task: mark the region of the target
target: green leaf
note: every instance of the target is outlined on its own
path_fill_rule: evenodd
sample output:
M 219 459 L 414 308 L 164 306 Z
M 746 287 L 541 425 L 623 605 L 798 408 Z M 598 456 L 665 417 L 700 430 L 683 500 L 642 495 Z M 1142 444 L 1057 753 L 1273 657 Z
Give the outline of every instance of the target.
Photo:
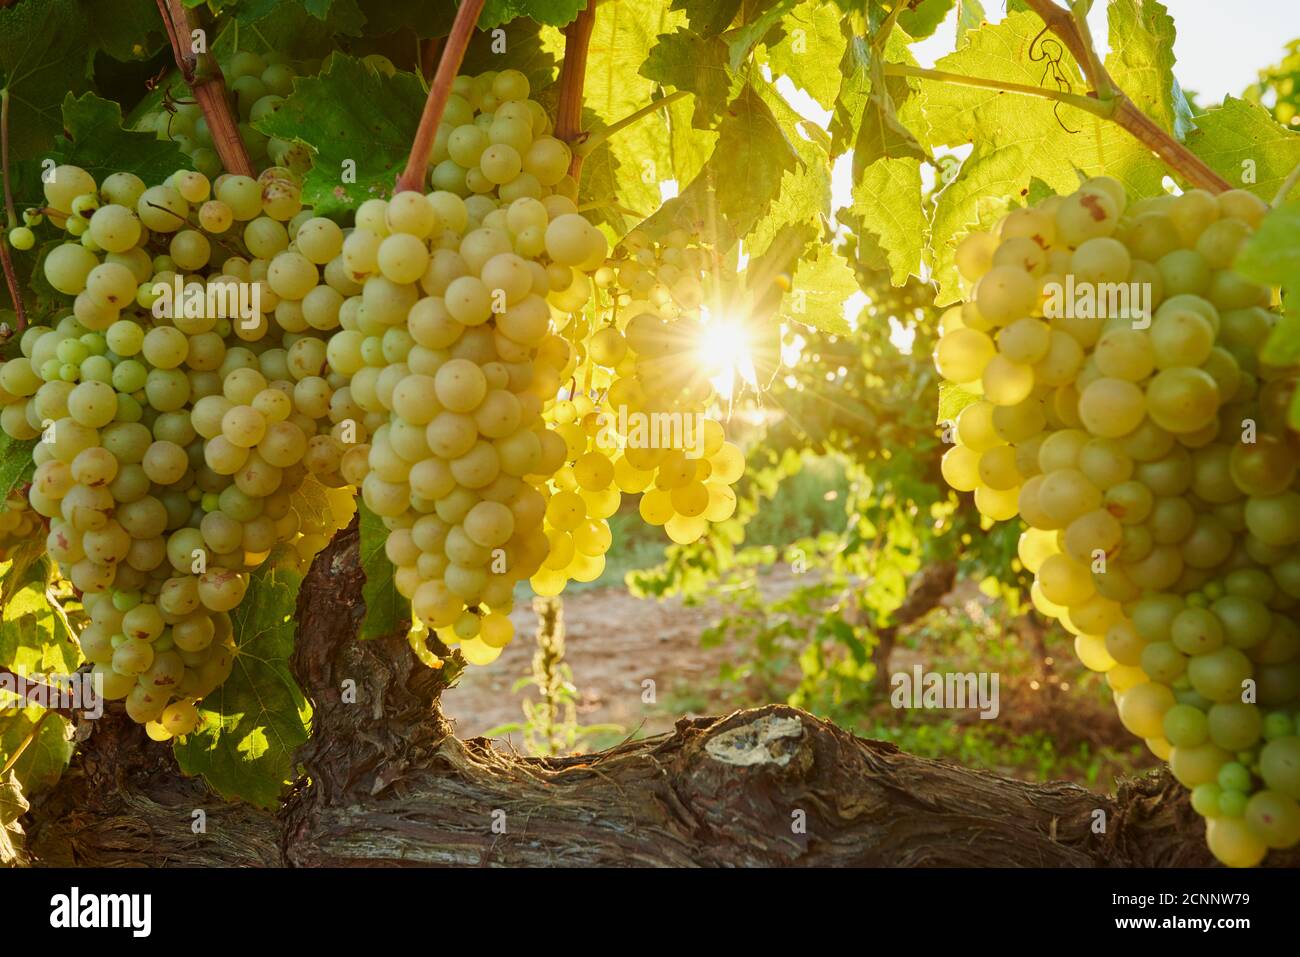
M 0 712 L 0 766 L 4 765 L 29 736 L 37 723 L 41 721 L 40 729 L 11 769 L 21 783 L 24 793 L 30 795 L 46 791 L 56 784 L 69 764 L 74 748 L 71 738 L 71 725 L 62 715 L 51 713 L 35 704 L 20 709 L 7 706 Z
M 541 27 L 533 21 L 520 19 L 497 29 L 504 33 L 499 42 L 505 45 L 504 55 L 498 45 L 497 30 L 474 33 L 460 71 L 463 75 L 471 75 L 501 68 L 503 55 L 508 57 L 509 66 L 525 74 L 532 86 L 534 98 L 540 94 L 544 97 L 552 89 L 551 85 L 557 76 L 564 45 L 563 34 L 558 30 Z
M 705 37 L 716 36 L 728 28 L 742 7 L 742 0 L 672 0 L 671 9 L 685 11 L 688 20 L 693 31 Z
M 734 71 L 738 70 L 753 50 L 777 25 L 780 20 L 794 8 L 798 0 L 777 0 L 777 2 L 764 11 L 756 18 L 730 33 L 727 41 L 730 67 Z
M 300 0 L 253 0 L 239 5 L 234 14 L 232 26 L 250 28 L 226 31 L 212 47 L 219 50 L 224 48 L 223 41 L 228 33 L 231 41 L 238 40 L 238 48 L 267 52 L 272 51 L 296 57 L 322 55 L 332 46 L 335 35 L 358 36 L 368 24 L 367 17 L 355 0 L 313 0 L 309 5 Z M 394 3 L 387 10 L 390 14 L 403 8 Z M 413 26 L 424 21 L 416 16 L 412 21 Z M 324 17 L 319 15 L 328 7 Z
M 735 240 L 747 235 L 780 194 L 784 176 L 798 167 L 801 158 L 761 95 L 748 84 L 739 97 L 728 106 L 715 150 L 699 174 L 679 196 L 665 204 L 643 226 L 649 235 L 658 236 L 674 228 L 702 229 L 723 249 L 728 249 Z
M 159 182 L 179 169 L 190 169 L 190 161 L 174 142 L 156 139 L 155 134 L 124 129 L 121 107 L 90 92 L 75 98 L 70 92 L 62 103 L 63 131 L 50 154 L 59 163 L 80 166 L 101 182 L 109 174 L 126 170 L 134 173 L 149 183 Z
M 201 727 L 173 746 L 178 765 L 187 774 L 200 774 L 213 789 L 227 799 L 241 799 L 261 808 L 275 808 L 284 785 L 294 774 L 293 753 L 308 737 L 311 709 L 288 668 L 296 630 L 296 601 L 301 578 L 297 571 L 276 563 L 274 558 L 253 573 L 248 591 L 239 606 L 231 613 L 238 650 L 230 678 L 200 703 Z
M 827 149 L 827 139 L 823 130 L 799 116 L 772 85 L 755 80 L 754 84 L 797 152 L 801 161 L 795 169 L 784 173 L 778 196 L 745 238 L 747 249 L 766 250 L 787 225 L 806 224 L 813 226 L 815 237 L 829 220 L 831 213 L 831 165 Z
M 785 300 L 787 307 L 784 311 L 791 319 L 836 335 L 848 335 L 851 330 L 844 314 L 845 303 L 852 296 L 860 291 L 854 271 L 846 260 L 824 243 L 817 245 L 814 257 L 800 261 L 793 277 L 790 291 Z
M 1275 121 L 1265 108 L 1228 96 L 1221 107 L 1207 111 L 1197 117 L 1198 129 L 1187 137 L 1187 146 L 1235 187 L 1245 189 L 1270 202 L 1289 174 L 1300 162 L 1300 131 L 1289 130 Z
M 717 139 L 716 133 L 694 128 L 690 122 L 692 107 L 687 97 L 668 105 L 613 135 L 587 157 L 584 164 L 581 203 L 595 205 L 598 218 L 610 224 L 618 237 L 626 231 L 625 218 L 608 207 L 614 203 L 648 216 L 662 203 L 661 182 L 687 183 L 698 174 Z M 659 35 L 677 26 L 685 18 L 668 12 L 663 5 L 606 3 L 598 5 L 589 48 L 584 88 L 584 129 L 605 127 L 637 111 L 657 95 L 659 84 L 637 73 Z
M 366 613 L 359 634 L 360 639 L 370 639 L 390 636 L 406 629 L 411 621 L 410 603 L 397 591 L 394 580 L 395 568 L 384 551 L 389 529 L 364 503 L 359 503 L 360 523 L 360 560 L 366 579 L 363 591 Z
M 898 23 L 913 39 L 918 40 L 931 36 L 951 11 L 956 0 L 916 0 L 899 14 Z
M 1106 173 L 1123 182 L 1132 197 L 1158 193 L 1164 170 L 1147 149 L 1118 125 L 1065 105 L 1017 94 L 930 81 L 919 81 L 919 104 L 928 125 L 928 139 L 931 145 L 956 147 L 969 142 L 974 146 L 955 177 L 939 194 L 931 225 L 934 275 L 940 286 L 938 303 L 952 302 L 960 293 L 951 256 L 957 241 L 970 229 L 1025 198 L 1031 178 L 1036 176 L 1053 189 L 1067 193 L 1078 186 L 1078 174 Z M 936 62 L 936 69 L 1030 85 L 1040 85 L 1042 65 L 1030 59 L 1028 50 L 1043 26 L 1034 14 L 1014 13 L 997 25 L 986 25 L 968 35 L 968 45 Z M 1084 85 L 1076 63 L 1065 53 L 1058 66 L 1077 91 Z
M 588 0 L 488 0 L 479 18 L 478 24 L 482 30 L 502 25 L 520 17 L 528 17 L 537 22 L 552 26 L 564 26 L 572 22 L 587 5 Z
M 57 624 L 54 612 L 46 596 L 44 568 L 37 563 L 22 572 L 24 580 L 7 601 L 0 617 L 0 665 L 20 674 L 72 674 L 82 662 L 81 650 L 62 626 Z
M 914 159 L 879 159 L 863 172 L 853 187 L 853 212 L 886 252 L 892 280 L 896 284 L 901 284 L 908 275 L 919 272 L 927 224 L 921 200 L 921 184 L 920 163 Z
M 979 400 L 979 396 L 967 391 L 957 384 L 946 382 L 941 382 L 939 388 L 939 399 L 937 423 L 941 424 L 955 422 L 958 415 L 965 407 Z
M 5 433 L 0 432 L 0 503 L 8 498 L 11 493 L 30 481 L 35 468 L 32 456 L 38 440 L 17 440 Z
M 841 80 L 838 97 L 835 102 L 830 129 L 832 140 L 832 154 L 837 156 L 847 152 L 856 138 L 860 119 L 866 106 L 870 88 L 871 50 L 869 40 L 856 34 L 850 18 L 845 18 L 841 24 L 845 40 L 844 50 L 839 65 Z
M 1237 272 L 1259 283 L 1283 288 L 1284 315 L 1265 344 L 1261 357 L 1267 363 L 1281 367 L 1293 365 L 1300 357 L 1300 198 L 1284 204 L 1270 211 L 1244 245 L 1234 265 Z
M 49 146 L 62 125 L 59 106 L 65 94 L 83 91 L 89 87 L 89 66 L 95 49 L 82 14 L 74 0 L 30 0 L 0 10 L 0 85 L 10 97 L 9 120 L 10 148 L 14 157 L 32 159 Z
M 716 125 L 738 83 L 727 67 L 728 53 L 726 44 L 720 38 L 703 38 L 687 29 L 660 36 L 640 69 L 640 75 L 666 86 L 691 92 L 694 96 L 693 124 L 700 129 L 710 129 Z
M 455 8 L 452 4 L 435 4 L 420 0 L 359 0 L 358 6 L 365 19 L 365 33 L 374 36 L 382 36 L 402 30 L 412 31 L 421 38 L 439 37 L 447 35 L 454 20 Z
M 958 9 L 956 43 L 960 46 L 967 32 L 976 29 L 985 21 L 986 15 L 980 0 L 959 0 Z
M 779 194 L 784 173 L 796 168 L 800 159 L 768 106 L 753 88 L 747 86 L 739 97 L 730 104 L 727 117 L 722 124 L 719 141 L 710 165 L 717 164 L 715 185 L 719 215 L 729 220 L 732 228 L 742 236 L 747 232 Z
M 168 42 L 155 0 L 78 0 L 78 6 L 89 27 L 89 31 L 101 48 L 112 57 L 120 61 L 147 60 Z
M 799 88 L 804 90 L 826 110 L 833 109 L 842 81 L 837 71 L 827 69 L 827 63 L 838 62 L 842 58 L 846 41 L 840 26 L 841 17 L 834 7 L 819 0 L 803 0 L 784 20 L 785 31 L 779 41 L 768 46 L 766 52 L 767 62 L 776 77 L 785 75 Z
M 264 133 L 307 145 L 313 152 L 313 166 L 304 179 L 304 202 L 313 206 L 319 215 L 338 216 L 369 198 L 390 195 L 397 175 L 405 164 L 426 96 L 417 76 L 402 71 L 390 78 L 367 68 L 360 60 L 340 54 L 333 54 L 319 77 L 301 77 L 279 110 L 254 124 Z M 345 162 L 355 162 L 355 182 L 342 182 Z
M 1173 73 L 1175 28 L 1174 22 L 1163 5 L 1155 0 L 1112 0 L 1108 8 L 1110 50 L 1105 66 L 1118 88 L 1123 90 L 1145 114 L 1181 141 L 1195 127 L 1190 107 Z

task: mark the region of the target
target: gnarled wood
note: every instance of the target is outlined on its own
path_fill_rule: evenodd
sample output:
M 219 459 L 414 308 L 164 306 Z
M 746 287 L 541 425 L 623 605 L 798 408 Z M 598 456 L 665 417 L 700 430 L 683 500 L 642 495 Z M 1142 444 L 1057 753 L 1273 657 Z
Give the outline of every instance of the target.
M 777 704 L 717 718 L 682 719 L 674 731 L 595 754 L 553 759 L 527 758 L 500 749 L 485 739 L 457 740 L 437 706 L 454 662 L 439 672 L 419 664 L 402 637 L 366 642 L 353 640 L 361 609 L 357 534 L 345 531 L 318 559 L 303 585 L 295 672 L 314 705 L 315 734 L 299 755 L 305 774 L 276 815 L 218 801 L 197 780 L 180 778 L 165 746 L 150 743 L 123 716 L 98 722 L 65 780 L 24 820 L 33 863 L 118 866 L 215 865 L 607 865 L 1186 866 L 1212 863 L 1184 793 L 1165 772 L 1133 781 L 1109 798 L 1066 783 L 1036 785 L 905 754 L 889 743 L 863 740 L 797 709 Z M 206 834 L 191 833 L 192 811 L 207 812 Z M 340 689 L 347 678 L 357 682 L 357 704 L 348 704 Z M 1099 810 L 1104 813 L 1105 831 L 1094 832 Z M 1270 863 L 1295 865 L 1294 852 Z

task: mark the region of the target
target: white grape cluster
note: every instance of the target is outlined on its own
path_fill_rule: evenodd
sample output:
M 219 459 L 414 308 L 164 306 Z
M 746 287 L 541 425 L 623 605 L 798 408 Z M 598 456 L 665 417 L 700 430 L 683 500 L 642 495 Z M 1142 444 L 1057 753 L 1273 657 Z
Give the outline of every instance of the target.
M 699 540 L 710 524 L 727 520 L 737 508 L 733 485 L 745 470 L 740 448 L 726 441 L 723 426 L 708 414 L 716 399 L 707 356 L 702 353 L 700 308 L 712 275 L 710 255 L 683 231 L 674 231 L 659 245 L 634 230 L 595 277 L 598 291 L 585 315 L 562 317 L 561 333 L 574 343 L 577 361 L 573 378 L 546 414 L 567 447 L 567 464 L 552 478 L 553 493 L 544 528 L 551 549 L 530 583 L 539 596 L 558 595 L 570 581 L 587 582 L 600 576 L 612 536 L 607 520 L 620 507 L 622 494 L 640 494 L 639 512 L 646 523 L 664 527 L 670 539 L 683 545 Z
M 199 716 L 194 702 L 222 683 L 233 665 L 235 647 L 228 613 L 243 599 L 250 573 L 281 544 L 293 545 L 291 559 L 304 566 L 355 509 L 338 471 L 344 446 L 330 430 L 351 408 L 341 379 L 325 370 L 325 318 L 315 327 L 296 323 L 305 310 L 286 295 L 296 289 L 274 266 L 312 216 L 301 208 L 298 185 L 285 169 L 270 168 L 260 180 L 180 171 L 152 188 L 130 173 L 114 173 L 99 184 L 81 168 L 62 165 L 45 184 L 45 216 L 68 234 L 43 260 L 43 277 L 74 303 L 49 326 L 33 325 L 20 338 L 21 355 L 0 365 L 0 427 L 14 439 L 40 439 L 32 456 L 36 467 L 28 496 L 32 509 L 49 521 L 46 548 L 81 595 L 90 623 L 78 637 L 110 700 L 124 698 L 128 714 L 159 740 L 193 731 Z M 254 310 L 231 317 L 215 315 L 206 296 L 241 288 L 279 321 Z M 178 281 L 200 307 L 152 308 Z
M 306 172 L 311 158 L 303 146 L 261 133 L 253 124 L 277 110 L 292 92 L 295 78 L 301 74 L 284 56 L 273 52 L 262 54 L 251 51 L 240 51 L 219 62 L 238 121 L 238 129 L 255 171 L 270 166 L 286 167 L 298 173 Z M 175 142 L 189 158 L 193 168 L 211 178 L 217 178 L 222 172 L 221 161 L 214 147 L 213 137 L 199 103 L 192 97 L 182 79 L 177 75 L 170 82 L 171 89 L 154 110 L 136 119 L 134 128 L 155 133 L 158 139 Z M 314 72 L 315 64 L 303 65 L 306 73 Z
M 1300 447 L 1284 416 L 1296 383 L 1296 370 L 1267 367 L 1258 357 L 1275 321 L 1269 291 L 1233 272 L 1234 257 L 1268 210 L 1254 195 L 1236 189 L 1217 196 L 1199 190 L 1130 202 L 1118 181 L 1100 176 L 1075 191 L 1008 214 L 992 231 L 972 234 L 957 247 L 957 268 L 970 289 L 967 303 L 945 313 L 934 360 L 941 375 L 975 397 L 955 421 L 955 446 L 944 455 L 942 471 L 952 488 L 973 493 L 977 509 L 991 521 L 1024 518 L 1019 557 L 1034 577 L 1032 603 L 1074 633 L 1076 654 L 1088 668 L 1105 674 L 1121 719 L 1193 792 L 1193 807 L 1206 818 L 1208 847 L 1225 864 L 1253 866 L 1272 848 L 1290 848 L 1300 841 L 1300 502 Z
M 559 188 L 568 179 L 569 149 L 550 135 L 550 119 L 530 94 L 527 78 L 515 70 L 457 79 L 438 134 L 430 194 L 410 191 L 361 204 L 352 227 L 320 252 L 350 283 L 338 308 L 340 329 L 328 341 L 329 368 L 349 378 L 351 396 L 366 417 L 367 434 L 342 460 L 343 477 L 360 488 L 366 505 L 390 528 L 385 551 L 396 567 L 395 587 L 411 601 L 415 617 L 474 664 L 488 664 L 514 636 L 509 617 L 516 583 L 532 576 L 549 554 L 543 517 L 559 507 L 547 482 L 565 463 L 566 444 L 542 416 L 574 364 L 573 349 L 553 332 L 556 318 L 582 309 L 591 294 L 590 274 L 606 260 L 608 243 Z

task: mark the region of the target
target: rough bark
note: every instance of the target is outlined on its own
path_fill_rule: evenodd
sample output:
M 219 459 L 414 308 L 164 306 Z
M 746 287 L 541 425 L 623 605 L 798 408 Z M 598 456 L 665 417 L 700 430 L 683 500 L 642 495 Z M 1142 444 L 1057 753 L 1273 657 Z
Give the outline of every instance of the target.
M 124 717 L 98 722 L 65 779 L 25 819 L 28 852 L 39 865 L 159 866 L 470 865 L 724 865 L 1188 866 L 1211 863 L 1185 796 L 1167 774 L 1147 776 L 1108 798 L 1066 783 L 1031 784 L 903 753 L 889 743 L 863 740 L 796 709 L 778 704 L 715 718 L 682 719 L 673 732 L 594 754 L 555 759 L 523 758 L 482 739 L 458 740 L 437 707 L 448 674 L 419 665 L 402 638 L 361 643 L 353 639 L 362 608 L 355 531 L 345 533 L 318 559 L 303 585 L 295 670 L 315 709 L 315 736 L 299 755 L 305 774 L 276 815 L 222 802 L 196 780 L 179 777 L 166 747 L 152 744 Z M 339 690 L 347 677 L 357 682 L 359 704 L 346 704 Z M 207 833 L 191 833 L 192 812 L 206 811 Z M 1105 833 L 1093 833 L 1098 810 L 1105 813 Z M 1295 864 L 1294 853 L 1272 863 Z

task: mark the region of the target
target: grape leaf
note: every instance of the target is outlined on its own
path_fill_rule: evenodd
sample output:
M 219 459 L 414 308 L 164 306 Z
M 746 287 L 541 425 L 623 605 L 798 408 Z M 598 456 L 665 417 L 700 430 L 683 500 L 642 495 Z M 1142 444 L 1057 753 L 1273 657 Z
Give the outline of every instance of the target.
M 799 88 L 805 91 L 825 109 L 833 109 L 842 81 L 838 71 L 826 69 L 828 63 L 837 62 L 842 58 L 846 40 L 840 26 L 840 17 L 834 7 L 816 0 L 803 0 L 785 19 L 783 37 L 766 48 L 766 59 L 775 76 L 785 75 Z
M 785 172 L 778 195 L 759 221 L 745 237 L 746 249 L 765 250 L 774 245 L 784 228 L 793 224 L 808 224 L 818 231 L 824 227 L 831 214 L 831 168 L 827 151 L 829 143 L 824 131 L 799 116 L 773 86 L 754 80 L 755 85 L 802 160 L 796 168 Z
M 78 6 L 89 27 L 89 31 L 101 49 L 117 60 L 126 61 L 148 59 L 168 42 L 155 0 L 78 0 Z
M 1108 8 L 1110 50 L 1106 59 L 1106 68 L 1118 87 L 1123 90 L 1145 114 L 1181 140 L 1195 127 L 1189 105 L 1173 73 L 1175 59 L 1173 47 L 1175 36 L 1174 22 L 1163 5 L 1155 0 L 1112 0 Z
M 692 29 L 701 36 L 710 37 L 716 36 L 728 28 L 742 7 L 742 0 L 673 0 L 670 9 L 684 11 Z
M 660 36 L 639 70 L 640 75 L 663 85 L 694 93 L 693 123 L 697 128 L 710 129 L 716 126 L 729 100 L 736 92 L 739 82 L 727 67 L 727 45 L 716 37 L 704 38 L 687 29 Z
M 190 169 L 190 161 L 174 142 L 157 139 L 154 134 L 124 129 L 121 107 L 116 103 L 87 92 L 78 98 L 69 93 L 62 103 L 63 130 L 50 154 L 58 162 L 82 167 L 99 181 L 117 171 L 131 171 L 149 183 L 159 182 L 179 169 Z
M 38 440 L 22 440 L 14 439 L 6 433 L 0 432 L 0 502 L 4 501 L 12 492 L 30 481 L 35 468 L 32 455 Z
M 939 384 L 939 398 L 937 424 L 943 424 L 955 422 L 958 415 L 965 407 L 979 400 L 978 396 L 964 389 L 960 385 L 944 381 Z
M 1234 265 L 1235 269 L 1246 277 L 1262 284 L 1283 287 L 1284 318 L 1276 325 L 1264 347 L 1261 359 L 1273 365 L 1286 368 L 1300 360 L 1300 198 L 1283 204 L 1268 213 L 1258 228 L 1245 243 Z
M 854 271 L 846 260 L 823 242 L 816 246 L 815 256 L 800 261 L 792 279 L 791 289 L 786 299 L 787 307 L 784 311 L 791 319 L 836 335 L 848 334 L 851 329 L 843 311 L 846 301 L 860 290 Z
M 847 152 L 856 137 L 858 125 L 870 91 L 870 74 L 871 52 L 869 41 L 856 33 L 849 18 L 845 18 L 842 22 L 845 45 L 839 66 L 841 80 L 838 97 L 835 101 L 830 128 L 832 143 L 832 154 L 837 156 Z
M 300 77 L 280 109 L 254 124 L 263 133 L 307 145 L 313 153 L 313 165 L 304 180 L 304 202 L 313 206 L 318 215 L 337 216 L 370 198 L 389 195 L 406 160 L 426 96 L 418 78 L 413 73 L 399 72 L 393 78 L 377 73 L 357 59 L 337 53 L 331 56 L 319 77 Z M 342 179 L 355 163 L 355 182 L 346 182 Z
M 559 59 L 563 54 L 563 35 L 557 30 L 541 27 L 531 20 L 520 19 L 490 32 L 479 32 L 474 34 L 459 73 L 467 75 L 502 69 L 507 58 L 509 67 L 524 73 L 532 85 L 534 98 L 540 94 L 545 98 L 553 89 L 550 85 L 558 74 Z M 493 35 L 499 31 L 504 35 L 499 38 Z
M 41 722 L 40 729 L 11 769 L 21 784 L 25 794 L 35 794 L 47 790 L 57 783 L 69 764 L 74 748 L 71 738 L 71 725 L 62 715 L 48 712 L 36 704 L 19 709 L 7 704 L 0 712 L 0 766 L 6 764 L 17 748 L 26 741 L 37 723 Z
M 931 225 L 934 275 L 940 286 L 938 304 L 952 301 L 959 295 L 951 253 L 958 238 L 991 213 L 1024 196 L 1033 175 L 1057 191 L 1077 188 L 1079 171 L 1088 174 L 1104 172 L 1120 180 L 1134 197 L 1159 192 L 1163 169 L 1146 148 L 1121 127 L 1074 108 L 1016 94 L 920 80 L 919 104 L 928 126 L 928 141 L 935 146 L 973 144 L 969 157 L 939 195 Z M 997 25 L 986 25 L 968 34 L 968 45 L 936 62 L 937 69 L 968 75 L 996 77 L 1005 81 L 1039 86 L 1043 67 L 1030 58 L 1030 48 L 1043 25 L 1034 14 L 1014 13 Z M 1058 67 L 1078 91 L 1084 87 L 1077 65 L 1065 53 Z
M 1228 96 L 1221 107 L 1207 111 L 1197 117 L 1198 129 L 1187 136 L 1187 146 L 1235 187 L 1246 189 L 1267 201 L 1271 200 L 1288 175 L 1300 162 L 1300 131 L 1293 131 L 1276 122 L 1265 108 Z
M 956 0 L 921 0 L 913 3 L 899 14 L 898 24 L 905 29 L 909 36 L 916 40 L 923 39 L 932 35 L 952 10 Z
M 302 578 L 296 570 L 276 562 L 274 557 L 253 574 L 246 596 L 231 615 L 238 651 L 230 677 L 199 704 L 201 727 L 173 746 L 178 765 L 187 774 L 203 776 L 207 784 L 227 799 L 241 799 L 264 809 L 275 808 L 284 784 L 294 773 L 293 753 L 308 737 L 311 709 L 288 668 L 296 629 L 296 598 Z
M 878 160 L 865 170 L 853 187 L 853 210 L 863 224 L 876 238 L 887 254 L 892 281 L 900 285 L 908 275 L 919 272 L 927 224 L 921 197 L 920 163 L 914 159 L 886 159 Z
M 360 560 L 366 579 L 363 591 L 366 613 L 359 634 L 360 639 L 370 639 L 391 636 L 405 629 L 411 623 L 410 603 L 397 592 L 394 581 L 395 569 L 384 550 L 389 531 L 381 519 L 360 502 Z
M 383 36 L 402 30 L 412 31 L 421 38 L 447 36 L 454 19 L 455 7 L 450 4 L 429 3 L 424 0 L 359 0 L 358 6 L 365 19 L 365 33 L 374 36 Z
M 586 8 L 589 0 L 487 0 L 478 22 L 481 29 L 488 29 L 502 25 L 520 17 L 528 17 L 539 23 L 561 27 L 573 22 L 579 13 Z
M 27 569 L 27 579 L 5 604 L 0 620 L 0 665 L 21 674 L 48 673 L 70 674 L 80 662 L 80 650 L 66 636 L 55 631 L 54 613 L 45 594 L 44 574 L 38 570 Z
M 63 122 L 58 108 L 65 94 L 89 89 L 89 66 L 96 46 L 87 33 L 87 24 L 75 0 L 46 0 L 42 2 L 25 2 L 0 9 L 0 86 L 10 98 L 9 119 L 10 149 L 16 157 L 32 158 L 50 145 Z
M 645 215 L 656 209 L 662 201 L 661 183 L 668 181 L 687 182 L 701 169 L 718 137 L 712 132 L 693 128 L 690 121 L 692 107 L 686 99 L 674 102 L 614 134 L 584 160 L 581 202 L 597 204 L 597 214 L 620 235 L 627 229 L 622 217 L 609 204 L 616 203 Z M 656 95 L 657 83 L 636 73 L 658 35 L 676 26 L 683 18 L 662 6 L 607 3 L 597 6 L 584 85 L 584 128 L 599 128 L 615 122 L 643 107 Z
M 239 5 L 236 18 L 240 23 L 257 24 L 261 33 L 261 22 L 274 17 L 284 19 L 287 15 L 304 24 L 308 17 L 327 27 L 329 33 L 353 36 L 360 35 L 366 22 L 366 16 L 353 0 L 263 0 L 246 0 Z
M 675 228 L 700 229 L 722 249 L 729 249 L 736 239 L 748 234 L 779 196 L 785 175 L 799 167 L 801 158 L 765 100 L 752 86 L 746 85 L 741 95 L 729 105 L 721 125 L 719 139 L 711 157 L 681 195 L 667 202 L 642 226 L 650 236 L 659 236 Z
M 775 4 L 771 6 L 754 19 L 744 25 L 729 33 L 727 42 L 730 66 L 733 71 L 738 70 L 753 50 L 777 25 L 779 21 L 795 7 L 797 0 L 776 0 Z
M 784 173 L 795 169 L 800 161 L 798 155 L 770 108 L 752 87 L 746 86 L 741 95 L 729 105 L 711 164 L 718 163 L 716 189 L 719 215 L 730 220 L 731 226 L 741 235 L 746 234 L 779 193 Z
M 217 50 L 238 48 L 264 52 L 273 51 L 296 57 L 324 55 L 334 35 L 359 36 L 367 25 L 367 17 L 355 0 L 333 0 L 325 19 L 320 18 L 308 9 L 301 0 L 252 0 L 240 5 L 231 21 L 233 27 L 247 27 L 252 29 L 226 30 L 212 46 Z
M 958 0 L 958 8 L 956 42 L 959 47 L 967 32 L 978 28 L 985 20 L 986 15 L 980 0 Z

